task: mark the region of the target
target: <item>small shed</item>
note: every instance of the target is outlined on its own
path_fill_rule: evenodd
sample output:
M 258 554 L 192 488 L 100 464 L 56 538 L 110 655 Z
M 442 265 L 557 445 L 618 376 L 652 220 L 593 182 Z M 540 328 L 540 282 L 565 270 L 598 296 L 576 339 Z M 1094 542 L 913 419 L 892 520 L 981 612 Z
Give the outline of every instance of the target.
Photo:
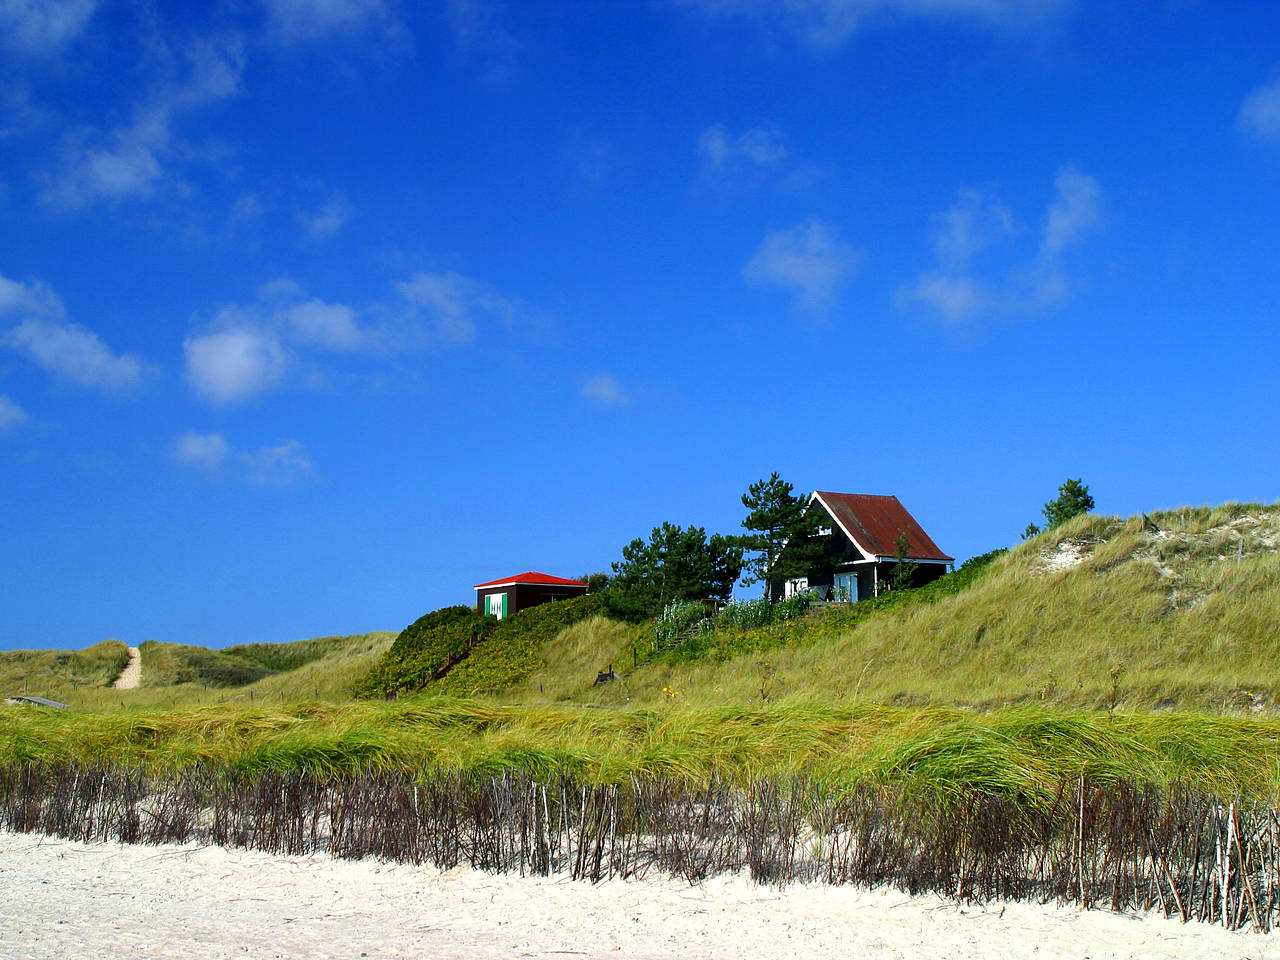
M 482 614 L 495 616 L 500 619 L 523 609 L 544 603 L 581 596 L 588 591 L 588 583 L 530 571 L 513 576 L 480 584 L 473 587 L 477 592 L 477 610 Z

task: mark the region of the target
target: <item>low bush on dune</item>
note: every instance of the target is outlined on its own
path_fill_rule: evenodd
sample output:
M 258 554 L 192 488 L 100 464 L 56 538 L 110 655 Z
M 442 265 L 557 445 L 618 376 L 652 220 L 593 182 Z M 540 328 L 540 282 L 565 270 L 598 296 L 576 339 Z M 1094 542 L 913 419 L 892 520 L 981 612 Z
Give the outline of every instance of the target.
M 358 696 L 391 696 L 419 691 L 435 683 L 442 692 L 466 695 L 505 688 L 528 677 L 542 665 L 541 648 L 564 629 L 600 611 L 602 603 L 598 594 L 531 607 L 499 620 L 480 614 L 468 606 L 451 606 L 426 615 L 404 629 L 380 663 L 354 688 Z

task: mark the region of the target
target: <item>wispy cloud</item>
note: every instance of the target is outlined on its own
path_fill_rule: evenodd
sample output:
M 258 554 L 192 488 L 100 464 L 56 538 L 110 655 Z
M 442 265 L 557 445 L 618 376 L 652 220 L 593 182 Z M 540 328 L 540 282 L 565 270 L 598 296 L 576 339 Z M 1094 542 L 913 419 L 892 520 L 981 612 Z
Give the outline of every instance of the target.
M 280 43 L 288 45 L 313 42 L 333 36 L 345 36 L 372 31 L 399 33 L 399 25 L 393 4 L 384 0 L 262 0 L 267 16 L 267 32 L 269 37 Z
M 351 218 L 353 212 L 350 204 L 344 195 L 337 194 L 321 208 L 313 213 L 299 215 L 299 221 L 307 237 L 315 242 L 329 239 L 337 235 Z
M 299 343 L 322 350 L 345 352 L 352 352 L 370 348 L 376 344 L 377 335 L 373 330 L 360 326 L 356 309 L 344 304 L 328 303 L 317 298 L 307 300 L 284 307 L 282 314 Z
M 1066 256 L 1101 225 L 1104 203 L 1102 190 L 1095 178 L 1065 166 L 1055 175 L 1054 194 L 1044 213 L 1037 247 L 1032 252 L 1019 247 L 1021 232 L 1011 211 L 988 190 L 962 189 L 954 205 L 934 217 L 931 233 L 937 263 L 898 291 L 899 306 L 920 305 L 936 312 L 950 322 L 960 322 L 985 314 L 998 315 L 1041 310 L 1063 302 L 1071 297 L 1073 282 L 1066 269 Z
M 1271 83 L 1257 87 L 1246 96 L 1240 108 L 1237 119 L 1239 129 L 1263 142 L 1276 143 L 1280 142 L 1280 77 Z
M 0 47 L 21 55 L 36 57 L 48 57 L 58 55 L 84 31 L 96 8 L 96 0 L 3 0 L 0 4 Z
M 790 34 L 816 48 L 834 48 L 843 44 L 859 31 L 872 26 L 890 24 L 896 21 L 922 19 L 957 22 L 975 27 L 1003 32 L 1021 30 L 1051 22 L 1069 4 L 1069 0 L 926 0 L 686 0 L 686 5 L 713 17 L 730 16 L 755 21 L 765 28 Z
M 735 173 L 744 167 L 768 168 L 778 166 L 787 156 L 787 149 L 780 131 L 771 126 L 753 127 L 734 135 L 722 124 L 716 124 L 703 130 L 698 140 L 698 153 L 704 176 L 718 176 Z
M 259 485 L 276 486 L 288 486 L 305 478 L 314 472 L 314 466 L 303 444 L 299 441 L 290 439 L 271 446 L 240 454 L 239 458 L 245 464 L 249 481 Z
M 483 321 L 497 321 L 509 327 L 523 311 L 518 302 L 502 296 L 485 284 L 454 272 L 418 273 L 407 280 L 395 283 L 394 288 L 409 306 L 416 317 L 427 324 L 428 330 L 435 340 L 446 343 L 469 343 L 475 339 L 478 325 Z
M 292 484 L 312 474 L 315 466 L 301 441 L 289 439 L 253 450 L 240 450 L 233 447 L 223 434 L 188 431 L 174 439 L 169 454 L 174 462 L 212 474 L 229 473 L 255 485 L 283 486 Z
M 236 39 L 204 40 L 186 50 L 186 78 L 169 81 L 134 108 L 132 121 L 108 130 L 80 130 L 68 135 L 63 145 L 61 165 L 48 179 L 43 194 L 46 203 L 65 209 L 76 209 L 98 202 L 121 202 L 151 198 L 169 174 L 168 166 L 178 152 L 173 127 L 184 116 L 209 104 L 237 94 L 244 60 L 242 44 Z
M 176 438 L 171 446 L 170 457 L 176 462 L 201 468 L 207 470 L 216 470 L 225 463 L 231 451 L 230 444 L 221 433 L 202 434 L 194 432 L 187 432 Z
M 751 284 L 780 286 L 794 294 L 796 308 L 818 318 L 824 317 L 837 303 L 842 289 L 856 274 L 864 258 L 863 252 L 839 239 L 837 229 L 812 216 L 805 222 L 767 235 L 743 270 L 745 279 Z
M 28 419 L 27 413 L 14 401 L 6 395 L 0 393 L 0 432 L 11 430 L 20 425 Z
M 630 399 L 613 374 L 602 372 L 586 379 L 582 384 L 580 390 L 582 396 L 598 404 L 605 406 L 620 406 L 628 403 Z
M 38 281 L 23 283 L 0 276 L 0 345 L 15 351 L 56 377 L 76 385 L 110 393 L 126 391 L 140 385 L 149 368 L 138 355 L 118 354 L 111 350 L 95 332 L 67 320 L 64 306 L 52 289 Z
M 392 284 L 393 296 L 382 302 L 358 306 L 311 297 L 291 278 L 281 278 L 261 286 L 254 302 L 225 305 L 184 341 L 185 379 L 198 395 L 216 405 L 235 404 L 303 380 L 310 364 L 313 380 L 323 380 L 314 368 L 320 354 L 351 354 L 388 355 L 439 347 L 459 347 L 474 341 L 480 328 L 498 326 L 510 331 L 523 319 L 537 314 L 521 302 L 502 296 L 486 284 L 454 272 L 422 272 Z
M 488 63 L 483 78 L 490 83 L 505 84 L 511 80 L 516 71 L 516 56 L 520 44 L 502 21 L 502 7 L 491 0 L 449 0 L 444 6 L 444 12 L 458 49 Z

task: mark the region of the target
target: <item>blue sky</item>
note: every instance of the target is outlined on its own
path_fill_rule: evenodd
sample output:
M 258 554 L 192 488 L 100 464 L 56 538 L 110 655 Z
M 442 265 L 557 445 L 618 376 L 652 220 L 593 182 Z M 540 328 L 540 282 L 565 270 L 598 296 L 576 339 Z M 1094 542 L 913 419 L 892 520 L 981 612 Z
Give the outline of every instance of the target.
M 635 3 L 395 2 L 391 0 L 234 0 L 206 5 L 86 0 L 0 0 L 0 560 L 0 648 L 81 647 L 109 637 L 219 645 L 400 628 L 428 610 L 474 599 L 472 584 L 529 569 L 567 576 L 608 568 L 626 542 L 664 521 L 737 532 L 746 485 L 776 470 L 799 488 L 897 494 L 943 548 L 961 559 L 1012 542 L 1066 477 L 1083 476 L 1105 513 L 1280 497 L 1276 318 L 1280 295 L 1280 8 L 1268 3 L 1017 3 L 1006 0 L 719 0 Z

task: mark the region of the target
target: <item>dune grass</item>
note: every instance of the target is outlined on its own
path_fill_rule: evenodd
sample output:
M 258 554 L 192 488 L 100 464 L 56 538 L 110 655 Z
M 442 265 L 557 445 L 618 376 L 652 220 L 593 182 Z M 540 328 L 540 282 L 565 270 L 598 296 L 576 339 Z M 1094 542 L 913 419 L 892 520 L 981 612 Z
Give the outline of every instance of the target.
M 129 661 L 128 645 L 116 640 L 107 640 L 80 651 L 30 650 L 0 652 L 0 698 L 19 695 L 39 696 L 65 702 L 79 699 L 82 693 L 97 688 L 109 686 Z
M 1214 508 L 1191 508 L 1131 518 L 1085 516 L 1015 547 L 958 590 L 931 597 L 927 588 L 881 602 L 819 609 L 803 620 L 742 634 L 719 633 L 631 665 L 617 654 L 613 635 L 598 623 L 584 629 L 600 631 L 593 666 L 586 638 L 577 637 L 575 661 L 549 661 L 540 678 L 553 699 L 654 706 L 674 696 L 691 705 L 756 704 L 780 698 L 969 706 L 985 710 L 1038 703 L 1067 709 L 1198 710 L 1214 713 L 1276 712 L 1280 700 L 1280 552 L 1280 506 L 1229 504 Z M 592 689 L 593 676 L 610 661 L 622 660 L 624 685 L 607 690 Z M 1074 556 L 1080 562 L 1055 566 L 1059 558 Z
M 768 779 L 804 779 L 836 790 L 866 783 L 911 785 L 957 796 L 975 790 L 1032 804 L 1047 803 L 1062 782 L 1081 776 L 1100 783 L 1125 779 L 1160 785 L 1179 783 L 1217 795 L 1274 801 L 1280 788 L 1280 720 L 1179 714 L 1079 713 L 1028 706 L 986 714 L 945 707 L 912 708 L 784 702 L 753 709 L 732 707 L 599 710 L 584 708 L 499 706 L 478 701 L 428 698 L 387 703 L 299 704 L 289 707 L 223 705 L 196 709 L 103 714 L 28 710 L 15 712 L 0 729 L 0 764 L 99 762 L 166 771 L 198 764 L 244 771 L 299 771 L 334 777 L 379 771 L 431 774 L 461 772 L 479 777 L 513 769 L 544 777 L 560 773 L 591 783 L 619 783 L 634 777 L 705 783 L 713 779 L 742 784 Z
M 127 646 L 115 640 L 80 651 L 22 651 L 0 654 L 0 682 L 6 686 L 2 693 L 22 693 L 24 680 L 31 694 L 58 699 L 75 709 L 110 712 L 267 702 L 282 703 L 309 700 L 341 702 L 351 699 L 351 688 L 379 661 L 396 636 L 391 632 L 374 633 L 216 650 L 155 642 L 142 643 L 142 684 L 135 690 L 115 690 L 110 685 L 128 660 Z

